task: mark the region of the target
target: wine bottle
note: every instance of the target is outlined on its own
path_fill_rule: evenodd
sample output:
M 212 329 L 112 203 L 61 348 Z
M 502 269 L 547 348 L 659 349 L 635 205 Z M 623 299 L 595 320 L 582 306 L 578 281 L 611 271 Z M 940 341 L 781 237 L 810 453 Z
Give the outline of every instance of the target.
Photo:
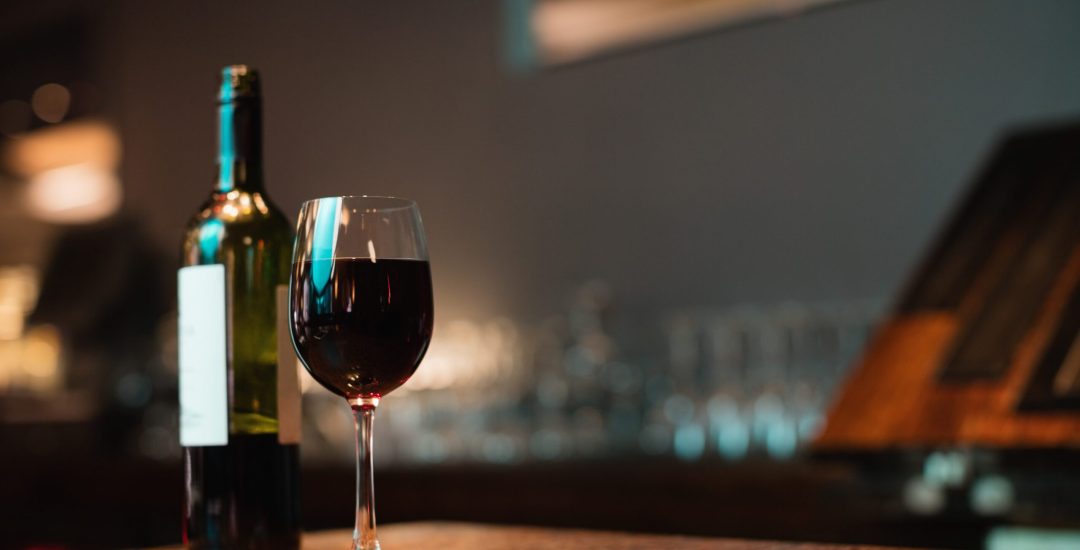
M 180 437 L 184 452 L 185 484 L 184 543 L 194 548 L 299 548 L 298 486 L 299 400 L 296 360 L 287 329 L 287 287 L 293 237 L 291 226 L 264 192 L 261 138 L 261 97 L 259 73 L 245 65 L 224 67 L 218 96 L 218 176 L 213 192 L 187 226 L 182 247 L 182 266 L 178 275 L 180 411 Z

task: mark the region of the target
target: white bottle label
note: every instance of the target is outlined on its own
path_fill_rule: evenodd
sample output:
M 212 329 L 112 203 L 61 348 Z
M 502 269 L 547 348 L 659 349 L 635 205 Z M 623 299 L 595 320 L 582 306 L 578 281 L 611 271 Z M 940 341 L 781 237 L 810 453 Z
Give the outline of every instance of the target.
M 180 430 L 180 441 L 182 446 L 222 446 L 228 444 L 227 332 L 226 319 L 225 266 L 220 264 L 187 267 L 180 269 L 178 275 L 178 321 Z
M 299 444 L 301 439 L 301 400 L 298 367 L 298 359 L 291 341 L 289 322 L 288 287 L 280 284 L 277 288 L 277 374 L 278 438 L 280 444 Z

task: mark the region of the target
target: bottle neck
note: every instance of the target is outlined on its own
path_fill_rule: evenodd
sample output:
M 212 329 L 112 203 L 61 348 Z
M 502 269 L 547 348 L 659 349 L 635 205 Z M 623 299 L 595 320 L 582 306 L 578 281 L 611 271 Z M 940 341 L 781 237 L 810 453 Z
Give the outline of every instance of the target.
M 218 107 L 218 174 L 215 188 L 217 192 L 226 193 L 235 190 L 251 192 L 259 192 L 263 191 L 261 102 L 258 98 L 244 98 L 220 103 Z

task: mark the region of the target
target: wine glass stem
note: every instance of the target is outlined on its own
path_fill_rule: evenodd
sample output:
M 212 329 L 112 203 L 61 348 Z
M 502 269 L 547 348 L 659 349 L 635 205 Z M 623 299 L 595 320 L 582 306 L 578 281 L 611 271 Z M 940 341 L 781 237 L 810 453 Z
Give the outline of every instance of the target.
M 372 429 L 375 410 L 378 403 L 378 398 L 350 400 L 354 417 L 356 437 L 356 503 L 355 524 L 353 536 L 353 550 L 379 550 L 379 543 L 377 539 L 374 502 L 372 439 Z

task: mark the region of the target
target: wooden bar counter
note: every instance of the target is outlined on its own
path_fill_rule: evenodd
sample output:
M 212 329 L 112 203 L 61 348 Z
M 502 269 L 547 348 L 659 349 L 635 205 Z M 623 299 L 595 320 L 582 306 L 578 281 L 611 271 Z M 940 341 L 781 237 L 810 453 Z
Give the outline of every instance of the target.
M 675 550 L 846 550 L 878 548 L 883 547 L 756 541 L 679 536 L 636 534 L 614 532 L 490 525 L 444 522 L 393 523 L 379 528 L 380 545 L 387 550 L 643 550 L 652 549 Z M 352 530 L 335 530 L 305 534 L 303 542 L 304 550 L 340 550 L 350 547 Z

